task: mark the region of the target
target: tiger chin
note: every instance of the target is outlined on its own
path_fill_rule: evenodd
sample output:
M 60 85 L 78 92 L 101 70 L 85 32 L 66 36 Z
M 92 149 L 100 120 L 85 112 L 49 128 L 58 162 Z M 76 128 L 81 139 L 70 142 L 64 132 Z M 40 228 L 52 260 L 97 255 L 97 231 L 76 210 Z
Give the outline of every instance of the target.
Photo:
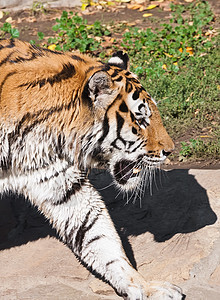
M 23 195 L 43 213 L 57 231 L 61 239 L 73 252 L 83 264 L 110 284 L 120 296 L 127 300 L 150 299 L 182 299 L 183 295 L 180 288 L 167 282 L 147 282 L 131 265 L 126 256 L 117 233 L 99 193 L 90 183 L 87 177 L 87 170 L 93 165 L 109 169 L 117 185 L 124 190 L 134 188 L 142 178 L 142 173 L 149 169 L 157 168 L 174 148 L 173 142 L 164 128 L 155 102 L 133 73 L 129 71 L 129 57 L 121 51 L 116 52 L 105 64 L 91 57 L 77 53 L 63 53 L 40 48 L 18 40 L 0 40 L 0 194 L 10 191 Z

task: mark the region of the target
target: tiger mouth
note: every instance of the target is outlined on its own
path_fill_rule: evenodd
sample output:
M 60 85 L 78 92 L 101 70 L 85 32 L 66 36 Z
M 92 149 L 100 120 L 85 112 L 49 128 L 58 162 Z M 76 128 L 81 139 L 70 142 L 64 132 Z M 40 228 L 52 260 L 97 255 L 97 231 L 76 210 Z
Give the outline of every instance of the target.
M 165 156 L 161 158 L 154 157 L 150 157 L 145 155 L 146 156 L 140 156 L 138 159 L 138 164 L 137 161 L 133 162 L 129 160 L 121 160 L 116 163 L 114 167 L 114 176 L 116 180 L 117 180 L 119 184 L 124 185 L 128 182 L 129 179 L 139 176 L 142 170 L 143 169 L 136 166 L 140 165 L 146 169 L 150 169 L 151 170 L 158 167 L 163 163 L 166 158 Z
M 133 177 L 138 177 L 141 170 L 140 168 L 137 168 L 137 162 L 133 162 L 128 160 L 122 160 L 118 162 L 117 162 L 114 167 L 114 176 L 117 181 L 122 185 L 126 184 L 129 179 Z

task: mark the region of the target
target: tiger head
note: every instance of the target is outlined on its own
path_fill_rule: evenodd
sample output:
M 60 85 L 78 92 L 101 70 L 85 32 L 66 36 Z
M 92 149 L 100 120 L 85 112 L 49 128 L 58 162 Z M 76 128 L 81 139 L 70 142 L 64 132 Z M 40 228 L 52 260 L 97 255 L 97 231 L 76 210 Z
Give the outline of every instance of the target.
M 158 167 L 163 163 L 166 158 L 174 149 L 174 145 L 172 140 L 164 127 L 155 101 L 144 88 L 134 74 L 130 72 L 128 67 L 129 63 L 128 56 L 121 51 L 117 51 L 101 69 L 97 70 L 92 74 L 87 82 L 82 86 L 82 101 L 84 105 L 88 106 L 93 119 L 93 136 L 96 140 L 95 148 L 92 151 L 92 156 L 97 165 L 107 164 L 115 182 L 124 190 L 128 190 L 138 185 L 144 174 L 148 171 Z M 102 124 L 100 128 L 98 124 Z M 90 132 L 90 139 L 92 134 Z

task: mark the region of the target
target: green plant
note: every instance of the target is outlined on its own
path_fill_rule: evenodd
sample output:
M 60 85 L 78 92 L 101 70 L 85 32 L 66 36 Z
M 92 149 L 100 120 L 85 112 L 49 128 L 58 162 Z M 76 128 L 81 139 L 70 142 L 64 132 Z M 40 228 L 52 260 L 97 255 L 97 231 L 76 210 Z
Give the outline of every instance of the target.
M 217 142 L 209 141 L 205 142 L 199 139 L 190 139 L 189 142 L 181 142 L 181 149 L 179 153 L 179 159 L 180 161 L 184 161 L 191 158 L 197 158 L 206 157 L 212 155 L 212 158 L 216 158 L 219 157 L 220 153 L 220 142 L 218 138 Z
M 146 75 L 147 76 L 159 77 L 166 72 L 177 73 L 182 69 L 188 59 L 192 56 L 198 57 L 205 52 L 209 52 L 213 48 L 214 40 L 209 38 L 204 34 L 205 26 L 208 27 L 214 16 L 207 2 L 198 1 L 187 7 L 182 5 L 177 5 L 171 4 L 173 17 L 170 21 L 170 24 L 162 24 L 162 28 L 158 28 L 154 30 L 150 28 L 145 29 L 131 28 L 124 34 L 121 46 L 128 51 L 131 56 L 136 60 L 142 61 L 142 65 L 137 67 L 137 68 L 133 70 L 142 76 Z M 187 9 L 189 15 L 184 18 L 183 14 Z
M 73 15 L 73 11 L 69 13 L 64 10 L 60 19 L 56 19 L 57 24 L 53 26 L 53 31 L 57 32 L 58 36 L 53 38 L 49 38 L 48 41 L 49 44 L 56 44 L 56 50 L 64 50 L 64 51 L 73 49 L 77 49 L 82 52 L 92 51 L 97 50 L 100 46 L 102 40 L 102 36 L 105 35 L 105 36 L 110 35 L 110 31 L 98 21 L 94 22 L 94 24 L 90 25 L 87 24 L 87 20 L 85 20 L 77 15 Z
M 17 38 L 19 37 L 19 33 L 18 29 L 14 28 L 13 28 L 11 24 L 7 22 L 5 22 L 1 28 L 0 26 L 0 38 L 2 38 L 6 37 L 7 34 L 9 34 L 9 37 L 12 38 Z
M 188 158 L 194 155 L 196 151 L 197 150 L 202 148 L 203 147 L 204 149 L 204 142 L 200 140 L 190 139 L 189 142 L 181 142 L 181 149 L 179 153 L 181 159 L 182 158 Z

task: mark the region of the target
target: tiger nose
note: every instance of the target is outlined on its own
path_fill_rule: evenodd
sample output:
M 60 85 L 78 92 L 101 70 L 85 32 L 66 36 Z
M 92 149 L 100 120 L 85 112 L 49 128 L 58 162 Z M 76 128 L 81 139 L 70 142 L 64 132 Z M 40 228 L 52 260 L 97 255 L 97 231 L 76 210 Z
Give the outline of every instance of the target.
M 173 150 L 169 151 L 162 150 L 162 154 L 167 157 L 168 156 L 173 152 Z
M 173 152 L 174 148 L 174 146 L 172 149 L 166 150 L 162 150 L 162 154 L 166 156 L 168 156 Z

